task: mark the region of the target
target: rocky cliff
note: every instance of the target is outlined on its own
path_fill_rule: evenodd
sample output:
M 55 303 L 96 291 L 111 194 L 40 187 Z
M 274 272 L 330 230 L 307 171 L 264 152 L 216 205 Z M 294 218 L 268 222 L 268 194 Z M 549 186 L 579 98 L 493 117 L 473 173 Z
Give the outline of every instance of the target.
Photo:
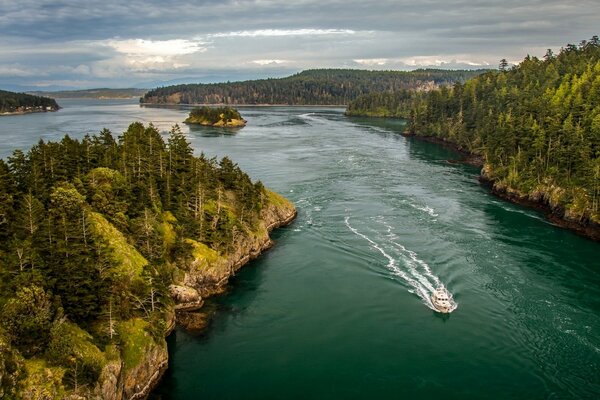
M 200 248 L 191 264 L 183 267 L 183 276 L 170 287 L 172 296 L 176 304 L 177 322 L 184 327 L 191 329 L 200 329 L 205 326 L 206 318 L 202 313 L 196 313 L 203 305 L 203 298 L 222 292 L 230 277 L 245 264 L 259 256 L 262 252 L 270 248 L 273 244 L 269 234 L 273 229 L 289 224 L 296 216 L 296 210 L 293 205 L 282 197 L 269 191 L 269 203 L 262 209 L 260 226 L 255 232 L 247 232 L 238 237 L 231 251 L 225 254 L 217 254 L 209 249 L 203 248 L 201 244 L 195 243 Z
M 202 312 L 203 298 L 222 292 L 230 277 L 244 265 L 274 245 L 269 235 L 273 229 L 290 224 L 296 216 L 296 209 L 290 202 L 275 193 L 268 191 L 268 201 L 262 211 L 258 230 L 254 232 L 247 232 L 239 236 L 230 252 L 219 254 L 199 243 L 194 243 L 197 248 L 194 259 L 189 265 L 180 266 L 182 273 L 180 278 L 175 280 L 170 290 L 174 303 L 173 319 L 167 322 L 166 336 L 170 333 L 176 323 L 191 329 L 198 329 L 205 326 L 205 317 Z M 94 389 L 92 398 L 111 400 L 131 400 L 144 399 L 159 381 L 168 365 L 168 353 L 165 339 L 157 341 L 151 340 L 142 341 L 143 351 L 137 362 L 128 366 L 126 360 L 111 361 L 104 367 L 98 384 Z

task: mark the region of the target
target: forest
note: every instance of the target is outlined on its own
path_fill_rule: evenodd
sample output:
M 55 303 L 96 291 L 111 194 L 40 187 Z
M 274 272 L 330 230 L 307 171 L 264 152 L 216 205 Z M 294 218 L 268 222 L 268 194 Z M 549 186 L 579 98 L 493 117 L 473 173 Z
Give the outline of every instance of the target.
M 23 93 L 18 93 L 0 90 L 0 113 L 19 113 L 39 111 L 55 111 L 60 108 L 54 99 L 48 98 L 49 97 L 36 96 Z
M 417 136 L 427 136 L 450 142 L 465 150 L 484 157 L 483 176 L 493 182 L 494 190 L 548 205 L 568 219 L 584 224 L 600 224 L 600 40 L 595 36 L 577 45 L 569 44 L 556 55 L 549 49 L 542 60 L 528 55 L 519 65 L 509 68 L 503 59 L 499 71 L 491 71 L 462 83 L 426 92 L 397 92 L 393 94 L 380 94 L 360 98 L 348 107 L 348 114 L 403 117 L 409 119 L 408 132 Z
M 124 368 L 134 368 L 150 344 L 164 339 L 168 317 L 173 310 L 168 287 L 198 252 L 214 255 L 227 253 L 240 238 L 259 230 L 260 211 L 272 195 L 260 182 L 254 182 L 227 157 L 220 160 L 195 155 L 178 126 L 173 127 L 166 141 L 154 126 L 134 123 L 116 140 L 108 130 L 76 140 L 66 136 L 59 142 L 40 142 L 27 152 L 17 150 L 5 161 L 0 159 L 0 397 L 61 398 L 68 392 L 83 393 L 97 382 L 103 367 L 113 360 L 122 360 Z
M 414 99 L 418 92 L 411 90 L 400 90 L 392 92 L 382 92 L 372 93 L 360 96 L 356 99 L 348 104 L 345 114 L 348 116 L 360 116 L 390 118 L 400 118 L 409 119 Z
M 403 89 L 417 89 L 463 82 L 469 78 L 481 74 L 484 70 L 472 71 L 453 71 L 432 69 L 409 71 L 374 71 L 343 69 L 317 69 L 304 71 L 286 78 L 207 84 L 190 84 L 162 87 L 149 91 L 140 99 L 140 103 L 159 104 L 233 104 L 330 105 L 345 105 L 361 95 L 373 92 L 395 91 Z
M 189 113 L 189 117 L 185 121 L 186 124 L 197 124 L 217 126 L 227 126 L 235 121 L 239 121 L 240 124 L 244 124 L 244 120 L 238 110 L 230 107 L 196 107 Z

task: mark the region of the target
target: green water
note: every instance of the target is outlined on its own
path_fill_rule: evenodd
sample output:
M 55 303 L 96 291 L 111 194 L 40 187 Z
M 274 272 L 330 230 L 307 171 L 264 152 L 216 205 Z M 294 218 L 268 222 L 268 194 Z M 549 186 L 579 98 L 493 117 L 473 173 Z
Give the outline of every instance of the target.
M 169 337 L 171 365 L 154 397 L 164 399 L 303 399 L 424 398 L 559 399 L 600 398 L 600 245 L 549 224 L 537 213 L 496 199 L 477 183 L 477 169 L 448 161 L 458 156 L 440 146 L 401 138 L 402 122 L 344 118 L 341 109 L 278 108 L 242 108 L 248 126 L 232 135 L 208 128 L 193 128 L 188 134 L 195 148 L 209 155 L 228 155 L 257 179 L 296 202 L 299 218 L 290 226 L 274 232 L 276 246 L 233 277 L 228 293 L 208 301 L 213 319 L 206 332 L 195 336 L 179 330 Z M 3 141 L 2 152 L 35 141 L 43 133 L 48 137 L 72 129 L 75 137 L 83 120 L 91 132 L 105 125 L 119 133 L 132 120 L 155 121 L 163 129 L 185 117 L 185 110 L 140 108 L 131 103 L 71 103 L 58 113 L 41 115 L 48 120 L 36 130 L 35 115 L 27 116 L 18 125 L 25 134 L 19 143 Z M 430 290 L 439 281 L 447 286 L 459 304 L 455 312 L 445 317 L 432 311 L 427 304 Z M 0 133 L 7 133 L 7 121 L 0 118 Z M 55 130 L 41 132 L 51 125 Z

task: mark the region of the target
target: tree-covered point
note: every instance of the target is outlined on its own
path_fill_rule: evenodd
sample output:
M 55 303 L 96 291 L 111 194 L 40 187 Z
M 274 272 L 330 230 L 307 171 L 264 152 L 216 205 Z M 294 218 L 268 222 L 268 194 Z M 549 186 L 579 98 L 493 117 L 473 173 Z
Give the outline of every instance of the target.
M 92 387 L 107 361 L 120 357 L 126 366 L 140 357 L 145 348 L 135 341 L 162 340 L 171 303 L 167 288 L 199 246 L 215 254 L 227 253 L 239 240 L 256 231 L 263 205 L 267 202 L 268 194 L 260 182 L 255 183 L 227 157 L 220 160 L 195 155 L 180 128 L 175 125 L 166 141 L 154 126 L 134 123 L 117 140 L 106 130 L 78 141 L 66 136 L 59 142 L 40 142 L 27 152 L 17 150 L 5 161 L 0 161 L 0 397 L 12 398 L 32 380 L 40 366 L 53 371 L 58 386 L 77 391 Z
M 349 103 L 345 115 L 350 116 L 384 117 L 391 118 L 409 118 L 413 102 L 417 92 L 408 90 L 401 90 L 393 92 L 389 92 L 373 93 L 360 96 L 355 100 Z
M 0 90 L 0 114 L 5 113 L 20 113 L 44 111 L 55 111 L 60 108 L 54 99 L 46 97 L 31 95 L 23 93 L 18 93 Z
M 591 40 L 567 46 L 556 55 L 549 50 L 543 59 L 528 56 L 519 65 L 509 69 L 487 73 L 451 88 L 444 87 L 415 97 L 410 117 L 410 131 L 417 135 L 433 136 L 456 143 L 460 146 L 485 158 L 484 174 L 493 180 L 498 189 L 516 192 L 533 200 L 545 202 L 564 211 L 567 218 L 581 222 L 592 221 L 600 224 L 600 41 L 595 35 Z
M 410 71 L 375 71 L 344 69 L 318 69 L 305 71 L 285 78 L 209 84 L 190 84 L 162 87 L 149 91 L 140 99 L 140 103 L 173 104 L 271 104 L 294 105 L 345 105 L 361 95 L 373 92 L 394 91 L 402 89 L 415 89 L 432 85 L 451 84 L 455 82 L 462 82 L 471 77 L 481 74 L 484 70 L 472 71 L 455 71 L 431 69 Z
M 238 110 L 231 107 L 199 107 L 193 109 L 185 121 L 188 124 L 197 124 L 213 126 L 233 127 L 244 126 L 245 122 Z

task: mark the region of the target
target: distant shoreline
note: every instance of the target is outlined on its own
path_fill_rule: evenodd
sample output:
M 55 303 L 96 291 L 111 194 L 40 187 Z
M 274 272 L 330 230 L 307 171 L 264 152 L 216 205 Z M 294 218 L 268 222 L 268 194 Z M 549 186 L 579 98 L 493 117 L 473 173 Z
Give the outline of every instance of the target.
M 330 104 L 326 105 L 320 104 L 301 104 L 303 105 L 296 104 L 292 105 L 288 104 L 242 104 L 220 103 L 192 103 L 188 104 L 174 103 L 140 103 L 140 106 L 170 106 L 168 107 L 183 106 L 196 107 L 205 106 L 212 107 L 210 106 L 219 107 L 227 106 L 244 107 L 312 107 L 335 108 L 341 108 L 348 106 L 344 104 Z
M 28 110 L 24 111 L 4 112 L 0 112 L 0 116 L 7 116 L 22 115 L 35 113 L 39 113 L 54 112 L 59 111 L 60 107 L 59 109 L 51 110 Z

